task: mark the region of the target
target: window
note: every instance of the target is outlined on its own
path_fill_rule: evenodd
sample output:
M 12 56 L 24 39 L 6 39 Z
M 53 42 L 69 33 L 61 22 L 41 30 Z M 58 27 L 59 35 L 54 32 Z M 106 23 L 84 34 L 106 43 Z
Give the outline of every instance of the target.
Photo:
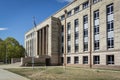
M 114 25 L 113 21 L 111 21 L 107 23 L 107 30 L 108 32 L 113 31 L 114 27 Z
M 72 15 L 72 11 L 69 11 L 67 14 L 68 18 L 69 17 Z
M 61 30 L 61 32 L 64 32 L 64 25 L 62 25 Z
M 64 53 L 64 47 L 62 46 L 61 52 Z
M 79 57 L 74 57 L 74 64 L 78 64 L 79 62 Z
M 68 45 L 67 50 L 68 54 L 69 53 L 71 52 L 71 47 L 72 46 Z
M 107 45 L 108 49 L 110 48 L 114 48 L 114 38 L 108 38 L 107 44 L 108 46 Z
M 95 40 L 94 43 L 94 50 L 99 50 L 99 40 Z
M 88 37 L 88 29 L 84 29 L 84 37 Z
M 88 56 L 83 56 L 83 64 L 88 64 Z
M 75 32 L 75 40 L 79 38 L 79 33 L 77 32 Z
M 107 65 L 112 64 L 114 64 L 114 55 L 107 55 Z
M 70 30 L 71 28 L 71 23 L 69 23 L 71 22 L 67 23 L 67 29 Z
M 64 62 L 64 58 L 62 56 L 61 58 L 61 62 L 63 65 Z
M 74 8 L 74 13 L 80 12 L 79 11 L 79 6 L 78 6 Z
M 100 1 L 101 0 L 93 0 L 93 3 L 96 3 Z
M 61 18 L 61 20 L 64 20 L 65 19 L 65 15 L 62 15 Z
M 75 27 L 78 27 L 79 26 L 79 22 L 77 18 L 74 22 Z
M 87 8 L 89 5 L 89 1 L 88 1 L 84 3 L 83 4 L 83 9 Z
M 88 15 L 84 15 L 86 16 L 83 16 L 83 20 L 84 24 L 87 23 L 88 23 Z
M 94 20 L 99 19 L 99 10 L 95 11 L 94 12 Z
M 84 42 L 84 51 L 88 51 L 88 42 Z
M 79 48 L 79 45 L 77 44 L 75 44 L 75 52 L 78 52 Z
M 71 35 L 69 33 L 67 36 L 67 41 L 71 41 Z
M 71 57 L 67 57 L 67 62 L 68 64 L 71 63 Z
M 94 62 L 93 60 L 94 64 L 100 64 L 100 57 L 98 56 L 94 56 L 93 58 Z
M 100 34 L 99 33 L 99 25 L 98 25 L 94 27 L 94 35 Z
M 113 14 L 113 3 L 109 5 L 107 5 L 107 15 Z

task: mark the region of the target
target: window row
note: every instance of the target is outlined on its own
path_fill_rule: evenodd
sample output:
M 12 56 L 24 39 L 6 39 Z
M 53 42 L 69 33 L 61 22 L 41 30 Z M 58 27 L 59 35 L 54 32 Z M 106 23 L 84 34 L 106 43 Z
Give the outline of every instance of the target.
M 114 55 L 106 55 L 106 64 L 108 65 L 116 63 L 114 62 L 115 60 L 114 59 Z M 100 64 L 100 56 L 98 55 L 94 56 L 93 57 L 93 64 Z M 83 56 L 82 59 L 82 64 L 88 64 L 88 60 L 89 62 L 88 57 L 89 56 Z M 74 62 L 73 60 L 74 64 L 79 64 L 80 60 L 79 62 L 79 58 L 80 57 L 76 56 L 74 58 Z M 71 64 L 71 57 L 67 57 L 67 64 Z
M 82 9 L 85 9 L 89 7 L 89 1 L 87 1 L 82 4 Z M 80 10 L 80 6 L 78 6 L 73 9 L 74 10 L 74 14 L 78 13 Z M 67 17 L 70 17 L 72 14 L 72 10 L 71 10 L 67 12 Z M 61 17 L 61 20 L 64 20 L 65 19 L 65 15 L 64 13 Z M 97 3 L 98 2 L 102 0 L 93 0 L 93 3 Z

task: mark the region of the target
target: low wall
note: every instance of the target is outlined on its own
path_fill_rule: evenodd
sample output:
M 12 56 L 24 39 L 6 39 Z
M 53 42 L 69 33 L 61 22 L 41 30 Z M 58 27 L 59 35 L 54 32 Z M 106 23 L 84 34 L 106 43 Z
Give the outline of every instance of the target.
M 45 64 L 45 58 L 44 57 L 38 58 L 34 58 L 34 60 L 32 60 L 32 57 L 27 57 L 29 58 L 21 58 L 21 66 L 31 66 L 33 63 L 39 65 Z
M 11 63 L 21 62 L 21 58 L 11 58 Z

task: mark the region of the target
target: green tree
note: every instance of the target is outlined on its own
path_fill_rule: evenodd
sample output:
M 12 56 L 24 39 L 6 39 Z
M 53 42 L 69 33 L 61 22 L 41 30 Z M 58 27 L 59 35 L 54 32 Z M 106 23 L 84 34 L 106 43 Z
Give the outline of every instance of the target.
M 1 50 L 2 50 L 0 54 L 1 57 L 0 58 L 1 60 L 5 61 L 5 58 L 7 57 L 7 59 L 10 63 L 11 58 L 17 58 L 24 57 L 25 50 L 23 46 L 19 44 L 19 42 L 15 39 L 11 37 L 6 38 L 4 41 L 0 41 L 2 42 L 0 46 L 1 46 L 0 49 Z M 6 55 L 7 55 L 7 56 L 6 56 Z

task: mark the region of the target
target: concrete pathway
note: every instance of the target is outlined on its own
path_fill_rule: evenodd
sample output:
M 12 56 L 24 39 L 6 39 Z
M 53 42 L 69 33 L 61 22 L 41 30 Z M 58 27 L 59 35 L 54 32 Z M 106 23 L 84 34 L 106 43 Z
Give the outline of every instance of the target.
M 28 79 L 19 75 L 16 74 L 8 71 L 6 70 L 0 69 L 0 80 L 31 80 L 29 79 Z

